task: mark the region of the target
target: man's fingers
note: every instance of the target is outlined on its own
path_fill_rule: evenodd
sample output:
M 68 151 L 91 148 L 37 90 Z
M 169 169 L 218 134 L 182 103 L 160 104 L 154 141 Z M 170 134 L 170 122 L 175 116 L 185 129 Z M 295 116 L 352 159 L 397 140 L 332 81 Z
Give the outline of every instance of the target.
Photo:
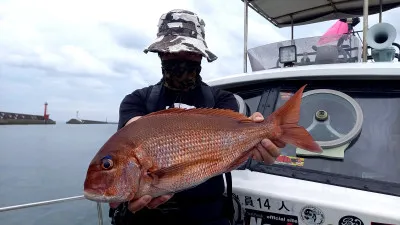
M 131 212 L 135 213 L 134 212 L 138 211 L 147 205 L 152 199 L 152 197 L 148 195 L 146 195 L 134 201 L 130 202 L 129 203 L 128 208 Z
M 262 158 L 262 161 L 267 164 L 271 164 L 275 161 L 274 157 L 269 154 L 269 150 L 268 152 L 266 148 L 265 150 L 265 147 L 260 144 L 257 144 L 256 147 Z
M 141 116 L 137 116 L 135 117 L 134 117 L 129 120 L 128 119 L 128 123 L 127 121 L 125 125 L 126 126 L 131 123 L 139 119 Z
M 155 208 L 164 203 L 168 201 L 172 196 L 173 195 L 164 195 L 159 197 L 158 197 L 152 200 L 147 206 L 147 207 L 151 209 Z
M 272 157 L 276 158 L 280 155 L 280 151 L 278 147 L 278 145 L 277 147 L 274 143 L 273 144 L 271 140 L 267 139 L 263 139 L 261 142 L 262 146 L 267 150 Z
M 249 117 L 249 118 L 256 122 L 262 122 L 264 119 L 263 115 L 261 113 L 257 112 L 254 112 L 256 113 L 252 113 L 254 114 Z
M 262 161 L 262 157 L 257 148 L 255 147 L 252 152 L 253 157 L 252 158 L 259 161 Z

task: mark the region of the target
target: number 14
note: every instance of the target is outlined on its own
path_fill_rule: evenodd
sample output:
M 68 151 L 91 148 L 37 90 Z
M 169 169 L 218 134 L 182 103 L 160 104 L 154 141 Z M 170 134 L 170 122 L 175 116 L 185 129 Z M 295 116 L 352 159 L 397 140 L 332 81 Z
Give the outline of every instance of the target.
M 269 210 L 271 206 L 270 207 L 269 199 L 266 199 L 264 202 L 263 206 L 267 208 L 269 209 L 267 210 Z M 259 204 L 260 209 L 263 208 L 262 205 L 261 200 L 259 197 L 257 200 Z

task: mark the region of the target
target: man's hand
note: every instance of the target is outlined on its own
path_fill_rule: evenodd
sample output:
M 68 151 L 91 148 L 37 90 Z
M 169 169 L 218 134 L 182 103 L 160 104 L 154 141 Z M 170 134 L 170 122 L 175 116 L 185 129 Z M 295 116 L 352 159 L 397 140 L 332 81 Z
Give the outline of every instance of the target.
M 140 118 L 142 116 L 137 116 L 135 117 L 134 117 L 129 120 L 127 121 L 129 122 L 125 122 L 127 123 L 123 126 L 125 126 Z
M 253 158 L 258 161 L 264 162 L 266 164 L 273 164 L 276 159 L 280 154 L 280 149 L 278 148 L 282 148 L 285 147 L 285 143 L 279 141 L 275 141 L 275 143 L 268 139 L 264 139 L 254 147 L 252 151 Z M 256 122 L 261 122 L 265 119 L 264 118 L 261 113 L 257 112 L 256 112 L 251 116 L 249 118 Z
M 152 196 L 147 195 L 143 196 L 140 198 L 134 201 L 130 201 L 128 207 L 129 210 L 134 213 L 140 210 L 146 206 L 151 209 L 154 208 L 155 208 L 164 203 L 168 201 L 173 195 L 172 194 L 170 195 L 165 195 L 155 198 L 150 197 Z
M 143 196 L 140 198 L 134 201 L 130 201 L 128 205 L 128 209 L 132 212 L 134 213 L 140 210 L 146 206 L 149 208 L 155 208 L 164 203 L 168 201 L 173 195 L 172 194 L 170 195 L 166 195 L 160 196 L 156 198 L 152 198 L 151 196 L 147 195 Z M 131 119 L 127 122 L 125 126 L 140 118 L 142 116 L 138 116 Z

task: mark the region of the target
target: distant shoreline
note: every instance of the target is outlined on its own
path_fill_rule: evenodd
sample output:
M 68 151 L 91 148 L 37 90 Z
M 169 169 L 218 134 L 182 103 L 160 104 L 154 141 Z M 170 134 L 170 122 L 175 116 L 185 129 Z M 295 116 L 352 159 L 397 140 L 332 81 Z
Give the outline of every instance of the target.
M 44 120 L 25 119 L 9 119 L 3 120 L 5 119 L 0 119 L 0 125 L 52 125 L 56 124 L 56 122 L 50 119 L 46 121 Z
M 45 117 L 40 115 L 23 114 L 19 113 L 7 112 L 0 112 L 0 125 L 55 125 L 56 121 L 49 119 L 45 120 Z M 93 124 L 118 124 L 118 122 L 98 121 L 94 120 L 78 119 L 73 118 L 65 122 L 61 122 L 61 123 L 78 125 Z
M 57 123 L 54 120 L 50 119 L 45 120 L 45 117 L 40 115 L 23 114 L 19 113 L 5 112 L 0 112 L 0 125 L 53 125 Z

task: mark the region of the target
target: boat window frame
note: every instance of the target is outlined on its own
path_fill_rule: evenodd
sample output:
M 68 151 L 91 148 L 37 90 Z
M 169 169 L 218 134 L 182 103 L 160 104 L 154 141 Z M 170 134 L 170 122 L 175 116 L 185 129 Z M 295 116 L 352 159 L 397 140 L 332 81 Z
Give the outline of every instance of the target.
M 400 197 L 400 184 L 366 178 L 352 176 L 309 169 L 278 164 L 266 165 L 265 164 L 251 159 L 246 168 L 251 171 L 286 177 L 325 184 L 377 193 L 391 195 Z M 257 111 L 261 112 L 265 118 L 275 111 L 276 104 L 281 90 L 292 89 L 297 90 L 301 85 L 296 84 L 307 82 L 313 86 L 312 81 L 300 81 L 289 81 L 284 85 L 277 83 L 279 81 L 274 81 L 266 83 L 263 82 L 256 84 L 234 88 L 236 90 L 229 90 L 238 95 L 242 95 L 239 93 L 251 93 L 257 92 L 262 95 L 258 104 Z M 311 89 L 317 89 L 319 85 L 318 84 Z M 377 87 L 375 91 L 379 91 L 381 87 Z M 341 91 L 341 88 L 332 88 Z M 400 89 L 393 91 L 396 92 L 400 92 Z M 319 84 L 320 81 L 314 82 Z M 324 85 L 328 87 L 332 85 Z M 341 82 L 339 79 L 337 82 Z

